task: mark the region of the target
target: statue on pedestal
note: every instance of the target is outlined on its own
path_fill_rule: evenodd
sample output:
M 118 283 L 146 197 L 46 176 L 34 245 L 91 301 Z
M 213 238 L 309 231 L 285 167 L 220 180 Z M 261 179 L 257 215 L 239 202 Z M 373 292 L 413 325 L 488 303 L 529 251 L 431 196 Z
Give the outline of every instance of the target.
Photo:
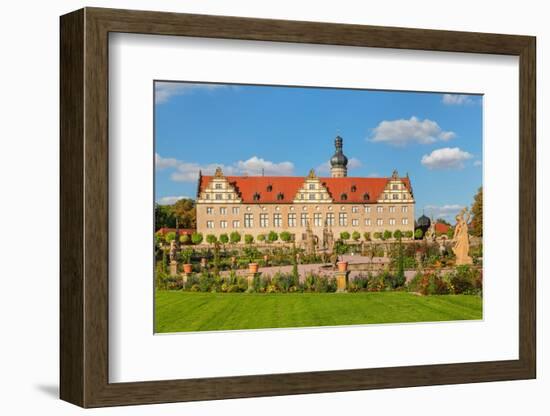
M 331 254 L 333 252 L 334 248 L 334 236 L 332 231 L 328 226 L 327 222 L 325 220 L 325 225 L 323 231 L 323 248 L 327 254 Z
M 454 232 L 452 249 L 456 257 L 455 265 L 463 265 L 472 264 L 473 262 L 472 258 L 468 255 L 469 249 L 469 243 L 468 224 L 470 217 L 470 213 L 464 207 L 456 217 L 456 224 Z
M 307 221 L 306 228 L 306 253 L 310 255 L 314 255 L 316 252 L 316 245 L 315 236 L 310 227 L 309 222 L 310 221 Z

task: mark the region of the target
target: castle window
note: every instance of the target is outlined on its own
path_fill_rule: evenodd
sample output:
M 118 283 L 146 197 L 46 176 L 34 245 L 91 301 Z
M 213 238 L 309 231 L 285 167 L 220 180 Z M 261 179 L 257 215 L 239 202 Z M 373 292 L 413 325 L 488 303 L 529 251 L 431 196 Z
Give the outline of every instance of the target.
M 217 200 L 221 200 L 223 195 L 218 193 L 218 194 L 215 195 L 215 199 Z
M 232 224 L 233 228 L 240 228 L 240 221 L 238 220 L 233 220 Z
M 261 214 L 260 215 L 260 227 L 262 227 L 264 228 L 269 226 L 268 221 L 268 215 L 267 213 L 263 213 Z
M 347 195 L 348 194 L 345 193 L 341 194 L 341 199 L 342 201 L 346 201 L 347 199 Z
M 358 213 L 359 209 L 357 206 L 353 206 L 352 209 L 352 213 Z
M 222 189 L 222 184 L 220 183 L 216 183 L 215 185 L 215 189 Z
M 354 185 L 352 185 L 351 190 L 351 192 L 356 192 L 357 191 L 357 187 Z
M 283 200 L 284 198 L 284 194 L 281 192 L 279 192 L 277 196 L 277 200 Z
M 210 195 L 207 193 L 204 195 L 205 199 L 210 199 Z
M 271 192 L 273 188 L 271 184 L 267 186 L 267 192 Z
M 220 228 L 227 228 L 227 221 L 223 220 L 221 221 L 220 222 Z
M 401 207 L 402 213 L 406 213 L 408 212 L 408 208 L 407 206 L 403 206 Z
M 210 228 L 214 228 L 214 221 L 207 221 L 206 226 L 207 224 L 207 228 L 212 229 Z
M 371 208 L 372 207 L 368 206 L 366 207 L 365 208 L 365 213 L 369 213 L 371 212 Z
M 313 183 L 309 184 L 309 190 L 315 190 L 315 185 L 316 184 Z
M 282 214 L 278 213 L 275 213 L 273 216 L 273 223 L 274 227 L 281 227 L 282 225 Z
M 358 226 L 359 224 L 359 220 L 357 219 L 352 219 L 352 226 Z
M 314 226 L 319 227 L 323 226 L 322 225 L 322 214 L 320 213 L 314 213 Z
M 377 211 L 378 213 L 382 213 L 383 211 L 383 207 L 381 206 L 377 206 Z
M 397 190 L 399 189 L 399 185 L 397 184 L 393 184 L 392 186 L 392 190 Z
M 309 193 L 309 200 L 315 200 L 316 194 L 311 193 L 310 195 Z
M 368 201 L 370 198 L 369 194 L 367 193 L 366 192 L 363 196 L 363 199 L 366 201 Z
M 393 199 L 395 200 L 399 199 L 399 194 L 393 194 Z
M 291 227 L 295 227 L 296 225 L 296 213 L 289 213 L 288 216 L 288 226 Z
M 389 225 L 395 225 L 396 222 L 395 219 L 391 218 L 393 219 L 389 219 Z
M 365 219 L 365 226 L 371 226 L 371 219 Z
M 232 213 L 235 214 L 239 214 L 239 207 L 232 207 Z
M 342 226 L 347 226 L 347 213 L 342 212 L 340 213 L 339 214 L 339 225 Z
M 261 200 L 260 199 L 260 195 L 257 191 L 255 194 L 254 192 L 253 199 L 255 201 Z
M 395 206 L 390 206 L 389 208 L 389 212 L 391 213 L 395 213 Z
M 383 219 L 379 219 L 381 218 L 377 219 L 377 226 L 382 226 L 383 224 Z
M 408 225 L 408 220 L 407 218 L 403 218 L 402 221 L 402 225 Z
M 207 207 L 206 210 L 207 214 L 213 214 L 213 207 Z
M 308 214 L 306 213 L 302 213 L 301 216 L 301 225 L 302 227 L 306 227 L 308 223 Z
M 335 218 L 334 213 L 327 213 L 326 216 L 326 222 L 328 226 L 334 226 L 334 224 Z
M 224 215 L 227 214 L 227 208 L 225 207 L 220 207 L 220 215 Z
M 249 213 L 248 213 L 244 215 L 244 227 L 247 228 L 253 228 L 253 214 Z

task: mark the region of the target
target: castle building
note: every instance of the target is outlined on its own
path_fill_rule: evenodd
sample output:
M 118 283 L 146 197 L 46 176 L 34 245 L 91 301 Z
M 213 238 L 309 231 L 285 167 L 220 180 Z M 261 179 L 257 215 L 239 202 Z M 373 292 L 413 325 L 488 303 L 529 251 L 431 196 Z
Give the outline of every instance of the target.
M 400 177 L 395 169 L 391 177 L 347 177 L 348 158 L 343 154 L 343 139 L 338 136 L 335 140 L 335 153 L 330 159 L 331 177 L 318 177 L 312 169 L 306 177 L 280 176 L 225 176 L 219 167 L 213 176 L 199 175 L 196 208 L 197 231 L 204 235 L 211 234 L 218 235 L 238 231 L 244 239 L 244 235 L 250 234 L 256 239 L 259 234 L 287 231 L 294 234 L 297 242 L 304 240 L 308 227 L 319 239 L 323 239 L 323 230 L 330 229 L 336 238 L 344 231 L 351 233 L 357 231 L 363 234 L 397 230 L 414 232 L 414 210 L 415 204 L 411 182 L 408 176 Z

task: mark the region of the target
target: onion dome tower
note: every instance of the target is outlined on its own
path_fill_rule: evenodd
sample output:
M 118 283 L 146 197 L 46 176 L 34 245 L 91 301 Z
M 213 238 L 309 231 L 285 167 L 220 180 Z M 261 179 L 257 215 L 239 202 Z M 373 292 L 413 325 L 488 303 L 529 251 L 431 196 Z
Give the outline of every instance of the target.
M 423 214 L 422 216 L 418 218 L 417 223 L 417 229 L 421 229 L 423 234 L 423 236 L 427 232 L 431 225 L 431 221 L 429 217 L 428 217 Z
M 343 140 L 339 135 L 335 139 L 335 151 L 334 155 L 330 158 L 331 172 L 331 177 L 347 177 L 347 168 L 348 160 L 346 156 L 344 155 L 342 150 L 343 146 Z

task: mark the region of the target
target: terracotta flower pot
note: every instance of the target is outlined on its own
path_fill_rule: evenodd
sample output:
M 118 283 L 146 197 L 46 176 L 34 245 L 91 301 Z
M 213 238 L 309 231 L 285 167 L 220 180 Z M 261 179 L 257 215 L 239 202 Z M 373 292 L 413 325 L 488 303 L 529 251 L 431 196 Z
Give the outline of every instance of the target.
M 183 269 L 184 273 L 188 274 L 192 273 L 192 265 L 187 263 L 185 264 L 183 264 Z
M 341 261 L 337 263 L 338 271 L 343 272 L 347 271 L 348 264 L 349 263 L 345 261 Z
M 258 272 L 259 265 L 257 264 L 259 263 L 249 263 L 249 272 L 254 274 Z

